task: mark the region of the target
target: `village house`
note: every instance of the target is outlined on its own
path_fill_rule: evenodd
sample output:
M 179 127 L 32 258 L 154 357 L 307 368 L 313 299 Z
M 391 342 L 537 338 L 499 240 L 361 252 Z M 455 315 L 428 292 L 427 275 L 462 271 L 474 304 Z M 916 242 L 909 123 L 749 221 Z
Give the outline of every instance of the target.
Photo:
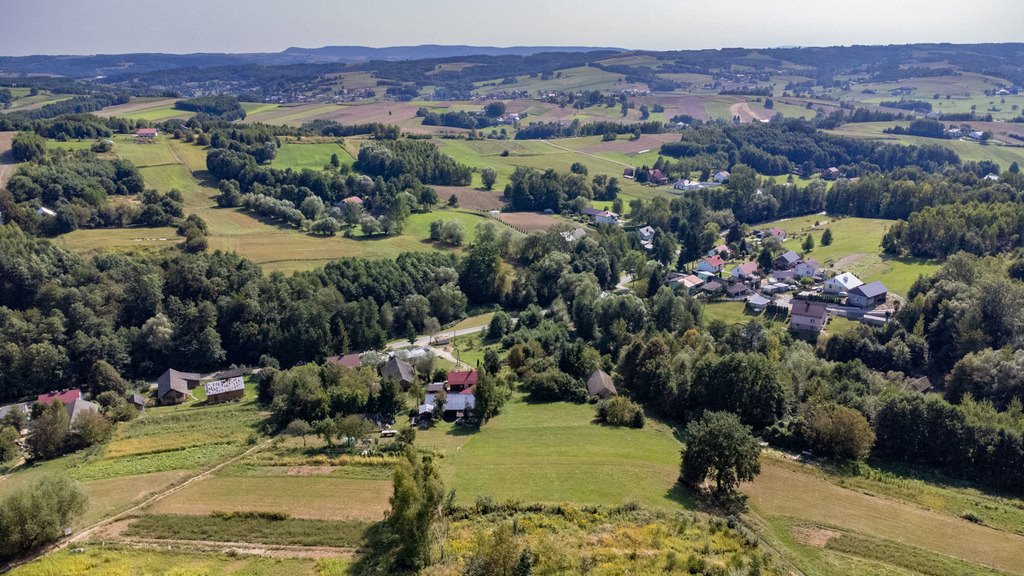
M 785 241 L 787 238 L 787 232 L 783 228 L 777 227 L 773 227 L 768 229 L 768 234 L 781 242 Z
M 415 372 L 413 366 L 409 363 L 399 359 L 393 355 L 386 363 L 381 366 L 380 373 L 381 377 L 385 378 L 389 378 L 398 382 L 406 389 L 414 383 L 415 377 Z
M 591 397 L 596 397 L 604 399 L 617 395 L 617 391 L 610 376 L 602 370 L 598 369 L 591 373 L 586 382 L 588 393 Z
M 700 182 L 694 181 L 687 179 L 678 179 L 673 185 L 673 189 L 680 191 L 689 191 L 701 189 L 706 186 Z
M 458 393 L 470 389 L 476 385 L 478 380 L 478 372 L 475 370 L 467 371 L 449 371 L 447 374 L 447 385 L 449 391 Z
M 350 353 L 342 356 L 330 356 L 325 359 L 326 363 L 338 365 L 350 368 L 358 368 L 362 365 L 359 353 Z
M 769 299 L 759 294 L 754 294 L 747 297 L 746 302 L 746 306 L 752 310 L 758 312 L 762 311 L 772 302 Z
M 234 400 L 242 399 L 244 397 L 245 389 L 243 378 L 239 376 L 222 380 L 213 380 L 205 384 L 206 400 L 206 404 L 216 404 Z
M 99 405 L 79 397 L 66 404 L 66 408 L 69 418 L 69 427 L 74 425 L 76 421 L 83 414 L 87 412 L 99 412 Z
M 560 233 L 562 237 L 566 242 L 571 244 L 587 236 L 586 231 L 581 228 L 575 228 L 570 231 L 564 231 Z
M 820 333 L 824 328 L 827 317 L 827 310 L 824 303 L 810 300 L 794 299 L 792 303 L 790 325 L 790 329 L 794 331 L 801 332 Z
M 724 270 L 725 262 L 719 255 L 715 255 L 708 258 L 706 258 L 700 261 L 697 266 L 697 270 L 710 273 L 717 274 L 721 273 Z
M 726 293 L 728 297 L 732 298 L 736 298 L 750 293 L 750 289 L 745 283 L 741 282 L 735 282 L 728 285 L 726 289 Z
M 631 167 L 629 167 L 623 170 L 623 176 L 624 178 L 633 179 L 635 176 L 635 169 Z
M 794 268 L 800 260 L 800 255 L 793 251 L 789 251 L 775 258 L 773 261 L 773 268 L 789 270 Z
M 655 186 L 666 185 L 668 184 L 668 178 L 662 171 L 658 169 L 653 169 L 649 174 L 649 182 Z
M 712 296 L 715 296 L 722 293 L 725 287 L 723 283 L 717 280 L 712 280 L 707 282 L 702 286 L 701 290 L 706 293 Z
M 728 258 L 732 256 L 732 250 L 727 246 L 723 244 L 715 247 L 707 252 L 706 256 L 710 257 L 716 255 L 724 255 L 723 258 Z
M 840 177 L 840 171 L 835 167 L 829 167 L 822 171 L 821 175 L 822 179 L 829 180 L 834 180 Z
M 142 139 L 155 139 L 158 135 L 158 130 L 155 128 L 139 128 L 136 133 L 136 137 Z
M 847 292 L 847 304 L 862 308 L 868 308 L 885 303 L 887 296 L 887 288 L 879 281 L 875 281 L 870 283 L 860 285 L 852 289 Z
M 343 205 L 347 204 L 358 205 L 363 206 L 364 202 L 360 197 L 356 196 L 350 196 L 341 200 L 340 204 Z
M 81 389 L 76 388 L 66 389 L 58 391 L 52 391 L 44 394 L 40 394 L 37 396 L 36 403 L 44 405 L 51 405 L 54 401 L 59 400 L 66 406 L 78 399 L 82 397 Z
M 137 410 L 144 411 L 147 404 L 146 397 L 142 395 L 137 393 L 133 393 L 129 399 L 129 401 Z
M 471 412 L 475 407 L 475 395 L 470 392 L 469 393 L 447 394 L 443 407 L 443 418 L 446 420 L 453 420 L 469 416 Z M 418 406 L 417 411 L 418 417 L 432 418 L 434 409 L 436 404 L 435 399 L 437 394 L 425 394 L 424 403 Z
M 637 234 L 639 239 L 641 243 L 650 242 L 653 240 L 655 233 L 655 229 L 650 226 L 645 226 L 637 230 Z
M 696 289 L 703 285 L 704 281 L 696 275 L 673 272 L 668 274 L 666 283 L 670 288 L 674 289 L 678 286 L 682 286 L 686 293 L 690 294 Z
M 828 293 L 837 294 L 847 293 L 851 290 L 863 284 L 861 280 L 851 273 L 847 272 L 829 279 L 824 282 L 824 291 Z
M 797 263 L 794 269 L 795 276 L 800 278 L 809 277 L 813 277 L 819 275 L 821 271 L 820 263 L 816 259 L 808 258 Z
M 611 211 L 605 210 L 594 216 L 594 219 L 597 224 L 603 224 L 616 226 L 620 225 L 620 218 L 618 214 Z
M 733 279 L 745 280 L 756 277 L 756 273 L 758 269 L 758 266 L 756 262 L 751 261 L 739 265 L 733 268 L 730 274 Z
M 180 372 L 173 369 L 167 369 L 157 380 L 157 402 L 162 405 L 179 404 L 185 402 L 190 394 L 190 390 L 198 386 L 201 379 L 200 375 L 195 373 Z

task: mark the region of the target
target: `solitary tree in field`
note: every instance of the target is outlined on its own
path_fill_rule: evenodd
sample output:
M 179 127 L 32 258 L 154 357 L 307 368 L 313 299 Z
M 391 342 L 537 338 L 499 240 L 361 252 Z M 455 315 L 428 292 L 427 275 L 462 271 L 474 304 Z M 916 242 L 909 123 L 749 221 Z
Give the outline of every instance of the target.
M 312 432 L 312 428 L 306 420 L 296 419 L 289 424 L 285 430 L 285 433 L 291 436 L 297 436 L 302 438 L 303 446 L 306 447 L 306 436 Z
M 497 174 L 495 170 L 491 168 L 486 168 L 482 170 L 481 175 L 484 186 L 487 190 L 492 190 L 495 183 L 497 179 Z
M 822 246 L 829 246 L 833 240 L 833 236 L 830 228 L 826 228 L 822 235 L 821 242 Z
M 815 245 L 813 237 L 810 233 L 805 238 L 801 246 L 804 252 L 809 252 L 813 249 Z
M 698 487 L 710 478 L 715 482 L 715 492 L 721 495 L 733 495 L 741 481 L 751 481 L 760 471 L 759 453 L 760 448 L 749 427 L 742 424 L 736 415 L 726 412 L 707 412 L 700 420 L 692 422 L 686 427 L 686 446 L 683 452 L 680 480 L 691 486 Z

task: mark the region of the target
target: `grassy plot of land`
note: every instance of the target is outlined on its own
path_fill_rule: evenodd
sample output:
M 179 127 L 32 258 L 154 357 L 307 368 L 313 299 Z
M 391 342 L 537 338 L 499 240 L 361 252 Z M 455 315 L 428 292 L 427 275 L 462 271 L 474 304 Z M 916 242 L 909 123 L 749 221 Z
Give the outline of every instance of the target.
M 940 267 L 936 262 L 907 258 L 895 258 L 883 254 L 880 246 L 882 238 L 893 222 L 888 220 L 859 218 L 844 218 L 836 220 L 824 215 L 813 215 L 804 217 L 780 220 L 763 227 L 778 226 L 787 231 L 788 238 L 782 246 L 802 253 L 801 244 L 806 234 L 811 234 L 815 241 L 815 248 L 806 255 L 817 259 L 823 266 L 851 272 L 866 282 L 881 280 L 892 292 L 905 295 L 918 276 L 933 274 Z M 828 246 L 821 246 L 821 235 L 826 227 L 833 231 L 833 243 Z
M 131 537 L 172 540 L 201 540 L 223 542 L 240 542 L 287 545 L 344 547 L 353 548 L 360 546 L 370 523 L 365 521 L 334 521 L 282 518 L 277 518 L 256 514 L 219 514 L 214 516 L 156 515 L 143 516 L 132 522 L 124 535 Z
M 527 502 L 568 502 L 615 505 L 633 501 L 659 509 L 679 509 L 691 504 L 689 495 L 677 488 L 681 445 L 669 427 L 650 420 L 644 429 L 611 428 L 593 423 L 595 406 L 564 403 L 530 404 L 517 397 L 504 406 L 502 413 L 476 433 L 464 433 L 446 424 L 418 434 L 417 445 L 442 455 L 442 469 L 461 502 L 470 503 L 480 496 L 491 496 L 497 500 L 518 499 Z
M 348 165 L 352 164 L 354 160 L 343 147 L 336 143 L 317 143 L 285 142 L 278 151 L 277 155 L 271 163 L 272 167 L 281 169 L 290 168 L 295 170 L 310 169 L 319 171 L 330 162 L 332 154 L 337 154 L 341 163 Z
M 749 497 L 749 504 L 756 513 L 772 524 L 773 534 L 781 540 L 796 525 L 812 525 L 836 532 L 835 537 L 846 531 L 919 549 L 929 556 L 958 558 L 966 562 L 987 566 L 1012 574 L 1024 574 L 1024 536 L 997 530 L 891 498 L 879 497 L 842 487 L 823 478 L 807 467 L 792 463 L 779 456 L 766 455 L 762 460 L 762 471 L 755 481 L 744 486 L 743 490 Z M 825 570 L 809 556 L 800 554 L 801 547 L 792 547 L 807 573 L 844 574 L 849 572 Z M 868 559 L 878 560 L 878 554 L 865 555 Z
M 105 545 L 101 547 L 86 546 L 82 552 L 61 551 L 51 554 L 11 572 L 11 576 L 114 576 L 137 575 L 155 576 L 222 575 L 255 576 L 271 575 L 278 576 L 339 576 L 346 574 L 350 561 L 340 558 L 302 559 L 250 557 L 222 554 L 201 554 L 182 552 L 147 550 L 126 547 L 120 548 Z
M 380 520 L 390 507 L 391 481 L 343 478 L 324 476 L 238 477 L 213 476 L 194 483 L 177 492 L 173 498 L 167 498 L 155 503 L 150 512 L 162 514 L 205 515 L 218 511 L 241 512 L 281 512 L 297 518 L 329 520 Z
M 847 124 L 829 133 L 859 138 L 886 141 L 900 144 L 921 146 L 928 145 L 939 145 L 954 151 L 964 162 L 989 160 L 997 162 L 1004 171 L 1014 162 L 1024 165 L 1024 147 L 1009 146 L 992 143 L 984 145 L 973 141 L 931 138 L 916 136 L 886 134 L 882 131 L 897 124 L 906 125 L 906 122 L 877 122 L 875 123 L 857 123 Z M 1007 123 L 1007 128 L 1017 128 L 1016 133 L 1024 132 L 1024 128 Z

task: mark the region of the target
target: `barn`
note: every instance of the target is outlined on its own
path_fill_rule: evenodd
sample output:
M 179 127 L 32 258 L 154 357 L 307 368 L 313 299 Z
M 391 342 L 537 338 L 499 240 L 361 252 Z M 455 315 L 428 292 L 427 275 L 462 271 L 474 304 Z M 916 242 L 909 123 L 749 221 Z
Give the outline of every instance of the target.
M 233 377 L 227 379 L 210 381 L 205 384 L 205 388 L 207 400 L 207 404 L 216 404 L 241 399 L 244 395 L 245 390 L 243 377 Z

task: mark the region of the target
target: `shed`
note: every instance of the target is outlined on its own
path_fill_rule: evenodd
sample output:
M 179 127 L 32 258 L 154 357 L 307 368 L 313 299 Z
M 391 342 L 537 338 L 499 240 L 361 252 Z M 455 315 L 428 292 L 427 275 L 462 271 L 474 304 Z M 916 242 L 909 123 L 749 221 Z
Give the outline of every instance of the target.
M 360 353 L 350 353 L 342 356 L 330 356 L 325 359 L 326 363 L 340 365 L 349 368 L 359 368 L 361 365 Z
M 595 396 L 603 399 L 608 397 L 617 395 L 617 391 L 610 376 L 602 370 L 598 369 L 593 372 L 588 378 L 586 382 L 587 391 L 590 396 Z
M 861 285 L 854 288 L 847 293 L 847 300 L 848 304 L 862 308 L 872 307 L 885 302 L 887 297 L 887 289 L 881 281 L 875 281 L 870 283 Z
M 235 377 L 222 380 L 216 380 L 205 383 L 206 399 L 207 404 L 216 404 L 243 398 L 245 390 L 243 377 Z

